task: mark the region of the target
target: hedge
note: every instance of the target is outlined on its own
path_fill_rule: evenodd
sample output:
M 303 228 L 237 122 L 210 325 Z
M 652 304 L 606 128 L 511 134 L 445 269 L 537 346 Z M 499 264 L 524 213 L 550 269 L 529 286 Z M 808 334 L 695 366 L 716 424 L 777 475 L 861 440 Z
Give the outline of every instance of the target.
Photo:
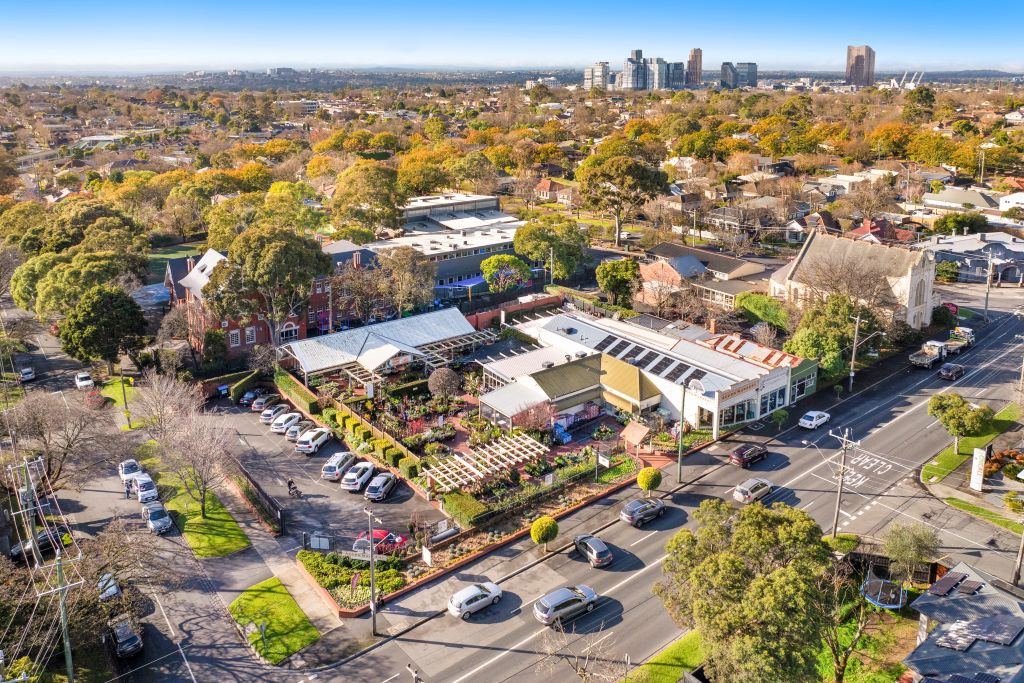
M 341 607 L 357 607 L 368 602 L 369 592 L 370 573 L 364 569 L 370 564 L 365 561 L 354 560 L 332 553 L 324 555 L 316 551 L 300 550 L 297 554 L 297 558 L 318 584 L 329 591 Z M 406 580 L 400 571 L 401 563 L 397 558 L 386 558 L 375 562 L 377 591 L 381 594 L 391 593 L 405 586 Z M 351 588 L 352 578 L 358 573 L 359 577 L 354 596 Z
M 361 422 L 356 417 L 352 416 L 347 416 L 344 421 L 344 428 L 346 432 L 351 434 L 355 432 L 356 427 L 361 425 Z
M 230 387 L 229 395 L 231 402 L 237 404 L 239 400 L 256 382 L 261 374 L 257 369 L 244 376 Z
M 419 465 L 420 459 L 414 456 L 409 456 L 399 460 L 398 466 L 403 477 L 407 479 L 412 479 L 418 476 Z
M 393 447 L 389 447 L 383 452 L 383 457 L 389 466 L 396 468 L 403 457 L 403 452 L 397 448 Z
M 338 412 L 336 408 L 329 407 L 322 410 L 321 415 L 324 422 L 332 428 L 337 428 L 339 425 L 337 415 Z
M 390 392 L 391 396 L 398 397 L 410 396 L 418 394 L 425 393 L 429 390 L 427 386 L 428 379 L 422 379 L 395 386 Z
M 354 435 L 361 441 L 368 441 L 372 435 L 371 430 L 367 427 L 362 425 L 358 425 L 354 430 Z
M 378 456 L 383 457 L 387 449 L 392 445 L 390 441 L 382 438 L 383 439 L 375 439 L 371 441 L 371 445 Z
M 315 414 L 319 412 L 320 408 L 317 398 L 304 386 L 284 370 L 278 369 L 274 375 L 275 384 L 280 391 L 284 394 L 299 408 L 310 414 Z
M 443 494 L 444 511 L 455 519 L 463 529 L 470 528 L 474 519 L 488 511 L 487 506 L 466 493 L 456 491 Z

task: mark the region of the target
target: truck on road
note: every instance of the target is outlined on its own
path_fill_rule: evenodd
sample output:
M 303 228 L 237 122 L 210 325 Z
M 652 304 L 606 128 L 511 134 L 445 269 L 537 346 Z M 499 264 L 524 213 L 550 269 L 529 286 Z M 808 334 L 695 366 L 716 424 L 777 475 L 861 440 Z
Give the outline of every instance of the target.
M 972 329 L 963 327 L 957 327 L 950 331 L 950 339 L 928 341 L 923 344 L 920 350 L 910 355 L 909 360 L 912 365 L 924 368 L 932 368 L 935 363 L 944 361 L 947 357 L 958 354 L 973 344 L 976 339 Z

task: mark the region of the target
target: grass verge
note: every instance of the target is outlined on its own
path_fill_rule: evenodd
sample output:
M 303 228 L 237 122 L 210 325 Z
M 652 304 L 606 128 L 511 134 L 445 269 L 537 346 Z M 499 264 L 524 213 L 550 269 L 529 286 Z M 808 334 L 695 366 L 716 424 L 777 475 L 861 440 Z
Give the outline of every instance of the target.
M 948 497 L 944 499 L 947 504 L 959 509 L 973 516 L 1001 527 L 1018 535 L 1024 532 L 1024 526 L 1021 524 L 1010 519 L 991 510 L 958 498 L 952 497 Z
M 222 557 L 250 547 L 249 539 L 215 494 L 209 492 L 206 505 L 207 516 L 201 517 L 199 503 L 188 494 L 181 480 L 176 474 L 160 471 L 160 459 L 155 453 L 155 443 L 149 442 L 138 449 L 137 456 L 140 462 L 157 484 L 161 499 L 174 519 L 196 556 L 200 558 Z
M 632 457 L 627 457 L 617 464 L 598 473 L 597 480 L 601 483 L 611 483 L 625 475 L 636 471 L 637 467 L 636 461 Z
M 683 673 L 691 671 L 700 665 L 704 659 L 700 635 L 697 631 L 691 631 L 653 656 L 645 663 L 629 674 L 628 679 L 631 683 L 675 683 L 682 678 Z
M 833 551 L 844 555 L 850 553 L 858 547 L 860 541 L 858 534 L 846 533 L 841 533 L 833 537 L 831 535 L 824 537 L 824 541 Z
M 319 639 L 320 634 L 279 579 L 275 577 L 248 588 L 230 604 L 229 611 L 237 623 L 244 629 L 250 624 L 255 624 L 247 638 L 258 653 L 268 661 L 275 665 Z M 265 640 L 258 628 L 261 623 L 266 624 Z
M 1016 403 L 1010 403 L 997 413 L 986 431 L 979 435 L 960 438 L 959 452 L 954 452 L 952 444 L 939 453 L 934 460 L 922 468 L 921 479 L 924 483 L 934 483 L 940 481 L 954 471 L 973 454 L 973 448 L 983 448 L 997 436 L 1011 427 L 1021 416 L 1020 406 Z
M 163 281 L 167 262 L 172 259 L 192 255 L 200 255 L 204 252 L 206 247 L 205 242 L 191 242 L 154 249 L 150 251 L 148 262 L 149 275 L 147 279 L 147 284 L 155 284 Z
M 105 382 L 100 389 L 100 393 L 113 401 L 116 406 L 124 406 L 124 398 L 126 395 L 129 405 L 135 398 L 137 390 L 134 385 L 131 378 L 125 378 L 117 377 Z M 123 392 L 122 389 L 122 381 L 123 383 Z

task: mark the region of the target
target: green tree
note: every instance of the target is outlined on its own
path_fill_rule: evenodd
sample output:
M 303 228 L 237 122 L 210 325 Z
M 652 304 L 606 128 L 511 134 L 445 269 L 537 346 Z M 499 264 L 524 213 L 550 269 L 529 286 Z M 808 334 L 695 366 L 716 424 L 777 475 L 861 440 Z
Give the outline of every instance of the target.
M 645 467 L 638 472 L 637 479 L 637 484 L 640 489 L 646 493 L 647 497 L 651 496 L 652 492 L 658 488 L 662 481 L 662 473 L 657 467 Z
M 109 283 L 124 272 L 127 262 L 123 256 L 113 251 L 91 253 L 85 252 L 77 254 L 68 262 L 58 264 L 46 273 L 38 282 L 35 304 L 36 316 L 41 320 L 67 313 L 76 303 L 85 292 L 98 285 Z
M 431 263 L 426 255 L 409 246 L 402 246 L 380 251 L 377 255 L 378 274 L 384 283 L 383 293 L 393 304 L 399 316 L 409 308 L 428 304 L 433 300 L 434 286 L 437 267 L 435 263 Z
M 235 318 L 247 321 L 255 318 L 257 314 L 263 314 L 268 325 L 273 345 L 279 345 L 281 328 L 289 318 L 299 314 L 308 301 L 314 278 L 328 274 L 331 268 L 331 260 L 316 241 L 286 228 L 259 226 L 243 232 L 232 244 L 226 259 L 216 266 L 204 291 L 205 301 L 220 319 Z
M 916 123 L 926 121 L 930 119 L 933 113 L 935 102 L 935 92 L 929 86 L 920 86 L 912 90 L 905 92 L 904 99 L 904 105 L 902 113 L 902 117 L 905 122 L 912 123 Z
M 485 259 L 481 264 L 481 270 L 491 292 L 503 292 L 518 286 L 531 278 L 531 272 L 528 264 L 515 256 L 504 254 L 498 254 Z
M 515 252 L 535 261 L 546 261 L 555 278 L 562 279 L 571 278 L 583 261 L 589 241 L 586 235 L 574 220 L 555 215 L 547 215 L 528 222 L 517 230 L 513 243 Z
M 114 364 L 123 353 L 133 357 L 143 347 L 146 323 L 141 307 L 122 289 L 108 285 L 99 285 L 85 292 L 70 311 L 60 325 L 60 337 L 62 349 L 72 357 L 82 361 L 98 359 Z
M 610 296 L 614 305 L 627 306 L 631 303 L 632 296 L 637 290 L 641 283 L 639 266 L 631 257 L 603 262 L 596 267 L 595 274 L 599 288 Z
M 31 257 L 15 269 L 12 275 L 10 285 L 12 297 L 17 306 L 27 311 L 34 311 L 38 285 L 40 281 L 59 264 L 65 263 L 71 259 L 71 255 L 63 254 L 46 253 Z
M 1024 221 L 1024 207 L 1018 206 L 1014 206 L 1003 212 L 1002 213 L 1002 217 L 1017 221 Z
M 937 556 L 940 545 L 938 536 L 934 528 L 920 523 L 903 524 L 898 522 L 891 522 L 883 537 L 883 548 L 885 555 L 891 560 L 890 571 L 893 577 L 906 581 L 910 581 L 916 568 L 920 565 L 933 561 Z
M 835 337 L 807 328 L 796 330 L 793 336 L 784 343 L 783 348 L 786 352 L 804 358 L 817 360 L 820 372 L 826 377 L 833 378 L 842 374 L 846 368 L 839 341 Z
M 949 163 L 956 148 L 956 143 L 938 133 L 931 131 L 922 131 L 915 134 L 907 146 L 906 151 L 907 157 L 915 162 L 936 166 L 942 164 Z
M 776 423 L 777 431 L 780 431 L 790 415 L 786 409 L 778 409 L 771 413 L 771 420 Z
M 766 322 L 780 329 L 785 329 L 789 327 L 789 315 L 783 303 L 773 297 L 749 291 L 738 293 L 735 299 L 735 306 L 751 323 Z
M 416 196 L 428 194 L 446 186 L 450 178 L 441 165 L 422 159 L 417 159 L 401 163 L 398 170 L 398 189 L 404 195 Z
M 936 279 L 945 282 L 956 282 L 959 278 L 959 264 L 955 261 L 941 261 L 936 264 Z
M 265 199 L 263 193 L 245 193 L 228 199 L 210 208 L 206 213 L 206 220 L 208 227 L 207 246 L 222 253 L 226 253 L 237 236 L 256 223 Z
M 662 170 L 655 168 L 640 160 L 625 156 L 615 156 L 592 164 L 584 163 L 577 173 L 580 190 L 586 203 L 593 208 L 611 213 L 614 219 L 615 236 L 614 245 L 619 247 L 622 218 L 665 191 L 668 177 Z
M 973 435 L 982 431 L 991 423 L 994 414 L 991 408 L 986 405 L 974 407 L 961 395 L 955 393 L 934 395 L 929 399 L 928 408 L 928 414 L 936 418 L 947 432 L 954 440 L 954 453 L 959 453 L 959 441 L 961 437 Z
M 752 683 L 801 683 L 821 680 L 816 668 L 825 626 L 823 595 L 818 583 L 831 567 L 831 552 L 822 539 L 821 529 L 805 511 L 779 504 L 770 508 L 760 505 L 745 506 L 738 511 L 722 499 L 705 500 L 693 514 L 698 526 L 680 531 L 669 541 L 663 569 L 666 578 L 653 589 L 678 625 L 700 630 L 712 680 Z
M 443 120 L 437 117 L 430 117 L 424 124 L 423 128 L 425 136 L 433 142 L 438 142 L 445 138 L 445 125 Z
M 332 207 L 336 225 L 341 226 L 353 223 L 367 230 L 395 229 L 401 226 L 402 208 L 407 197 L 399 191 L 397 171 L 379 162 L 368 160 L 361 160 L 340 174 L 337 181 L 337 189 L 332 202 Z
M 933 228 L 935 232 L 953 235 L 960 235 L 965 233 L 970 234 L 984 232 L 988 227 L 988 220 L 986 216 L 976 212 L 970 212 L 962 213 L 958 212 L 944 215 L 935 221 Z
M 552 541 L 557 537 L 559 528 L 557 522 L 554 518 L 544 515 L 535 520 L 531 526 L 531 538 L 536 545 L 543 545 L 544 552 L 547 552 L 547 544 Z

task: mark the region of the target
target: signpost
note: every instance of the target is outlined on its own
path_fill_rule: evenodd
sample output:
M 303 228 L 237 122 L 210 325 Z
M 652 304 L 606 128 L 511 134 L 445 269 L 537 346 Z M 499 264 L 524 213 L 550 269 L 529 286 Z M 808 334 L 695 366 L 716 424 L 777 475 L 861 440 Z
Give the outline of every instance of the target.
M 971 470 L 970 488 L 979 492 L 983 491 L 984 468 L 987 453 L 985 448 L 974 448 L 973 453 L 973 458 Z
M 424 563 L 429 567 L 433 567 L 432 558 L 432 554 L 429 548 L 425 544 L 422 548 L 422 558 Z

